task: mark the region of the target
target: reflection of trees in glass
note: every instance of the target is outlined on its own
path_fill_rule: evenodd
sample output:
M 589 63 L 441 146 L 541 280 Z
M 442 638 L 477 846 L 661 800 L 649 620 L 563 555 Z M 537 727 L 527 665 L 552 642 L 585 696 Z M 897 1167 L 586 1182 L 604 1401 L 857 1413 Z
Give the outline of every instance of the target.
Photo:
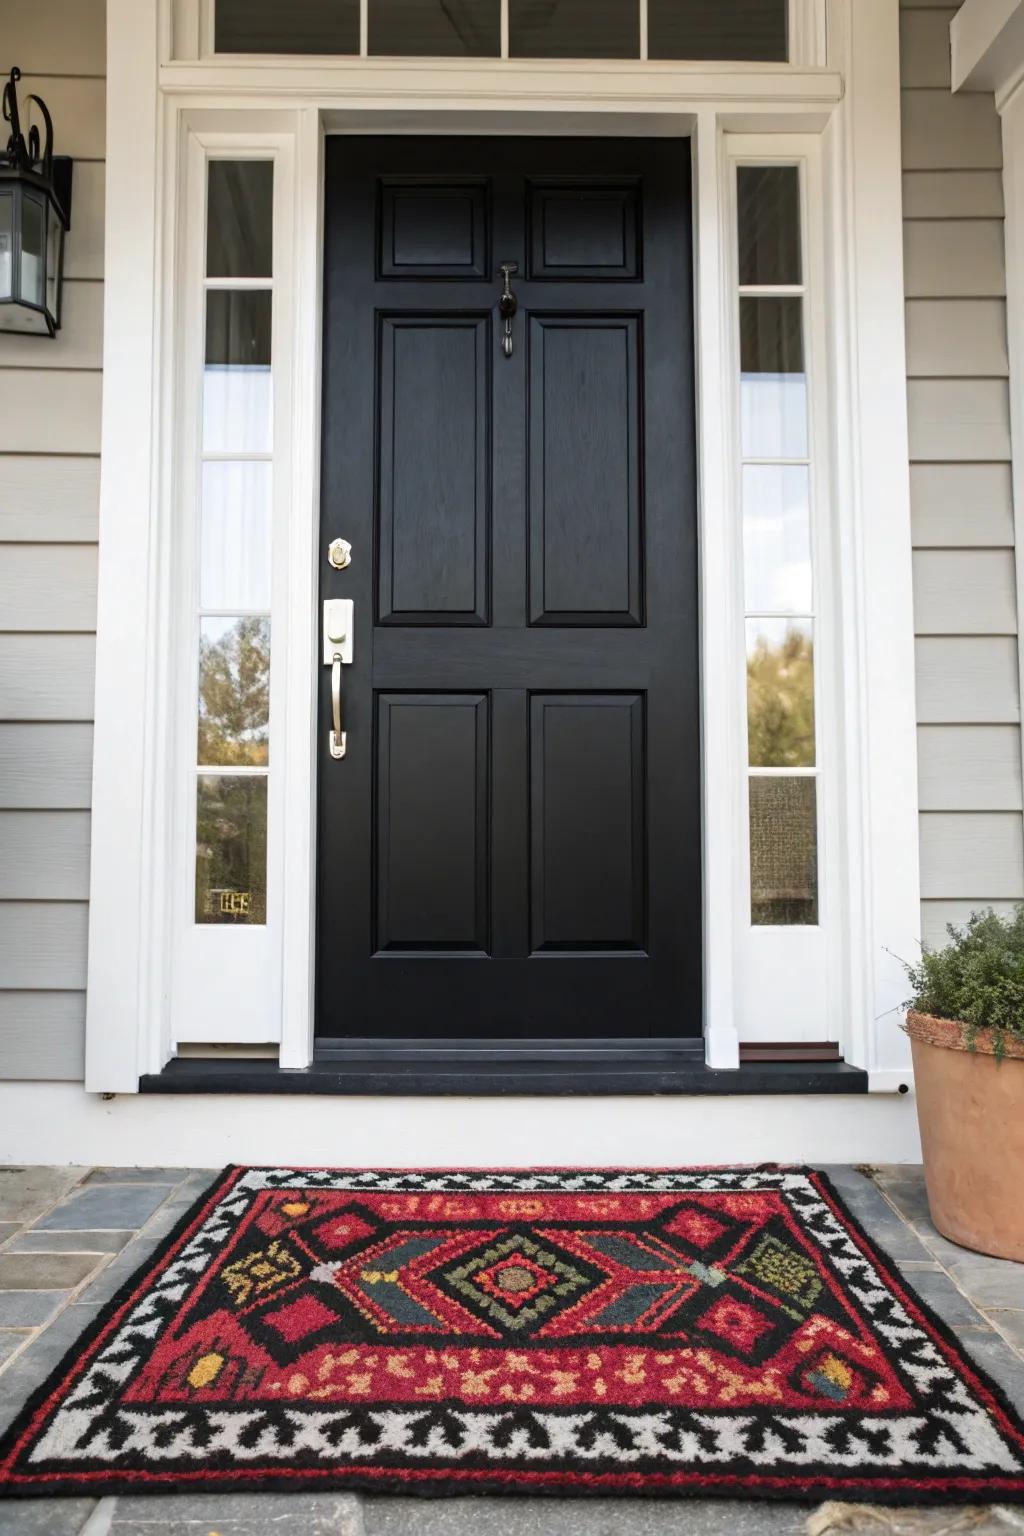
M 270 619 L 241 617 L 233 621 L 203 620 L 200 634 L 198 763 L 230 766 L 262 766 L 268 762 Z
M 267 777 L 201 775 L 197 783 L 196 922 L 262 924 L 266 922 Z
M 788 624 L 778 629 L 769 622 L 761 623 L 747 654 L 749 762 L 751 766 L 768 767 L 813 766 L 815 761 L 813 640 L 810 629 Z

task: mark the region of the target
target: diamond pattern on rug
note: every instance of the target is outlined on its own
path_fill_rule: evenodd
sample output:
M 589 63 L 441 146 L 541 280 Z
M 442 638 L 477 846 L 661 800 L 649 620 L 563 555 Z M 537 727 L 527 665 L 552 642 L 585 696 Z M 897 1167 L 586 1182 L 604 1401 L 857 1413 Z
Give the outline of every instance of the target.
M 1024 1500 L 1024 1428 L 995 1389 L 860 1232 L 823 1177 L 807 1170 L 774 1169 L 445 1173 L 230 1169 L 97 1322 L 13 1427 L 0 1451 L 0 1493 L 106 1493 L 136 1489 L 318 1487 L 461 1491 L 664 1492 L 798 1498 L 845 1496 L 882 1502 Z

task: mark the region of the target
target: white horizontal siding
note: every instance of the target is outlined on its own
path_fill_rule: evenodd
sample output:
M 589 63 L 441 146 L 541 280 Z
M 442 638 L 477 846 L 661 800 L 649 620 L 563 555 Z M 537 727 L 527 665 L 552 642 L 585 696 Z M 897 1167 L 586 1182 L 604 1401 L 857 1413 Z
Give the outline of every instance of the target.
M 0 634 L 0 721 L 92 721 L 94 713 L 95 637 L 78 634 Z
M 84 1076 L 85 1019 L 85 993 L 80 991 L 0 991 L 0 1060 L 4 1065 L 4 1074 L 7 1078 L 78 1081 Z
M 1003 297 L 1006 291 L 1003 228 L 1001 220 L 910 220 L 904 226 L 905 292 L 908 298 Z
M 922 894 L 923 899 L 1024 900 L 1024 823 L 1017 813 L 926 813 L 921 814 L 921 860 Z
M 946 89 L 905 90 L 903 94 L 903 167 L 905 171 L 924 170 L 997 169 L 1001 167 L 1001 139 L 998 115 L 994 112 L 992 99 L 989 95 L 959 94 L 953 97 Z
M 100 429 L 102 386 L 106 19 L 104 0 L 37 0 L 17 6 L 0 2 L 3 53 L 23 70 L 25 92 L 41 95 L 53 114 L 57 151 L 74 157 L 72 222 L 66 241 L 62 328 L 53 341 L 8 336 L 0 349 L 0 1077 L 80 1080 L 83 1072 L 94 694 Z
M 919 726 L 918 734 L 919 799 L 922 811 L 1020 811 L 1024 805 L 1022 794 L 1022 759 L 1019 729 L 1012 725 L 955 725 L 951 726 Z
M 93 728 L 90 723 L 40 723 L 0 724 L 0 808 L 7 810 L 86 810 L 91 804 L 91 785 Z
M 72 217 L 72 227 L 66 239 L 65 270 L 68 277 L 76 279 L 102 280 L 103 274 L 104 226 L 105 204 L 105 165 L 101 162 L 81 162 L 75 166 Z
M 922 903 L 922 942 L 928 947 L 934 949 L 943 947 L 948 939 L 947 927 L 951 924 L 957 928 L 962 928 L 974 912 L 985 911 L 990 907 L 1001 916 L 1011 916 L 1016 906 L 1012 901 L 927 900 Z
M 88 900 L 90 816 L 88 812 L 65 810 L 0 810 L 0 899 L 82 901 Z
M 24 72 L 80 76 L 105 74 L 105 0 L 34 0 L 30 5 L 4 4 L 3 39 L 5 57 L 15 60 Z
M 915 624 L 917 635 L 1015 635 L 1017 629 L 1015 569 L 1012 549 L 927 549 L 914 552 Z
M 999 379 L 912 379 L 908 380 L 908 409 L 911 458 L 916 461 L 1007 461 L 1010 456 L 1009 396 L 1006 381 Z
M 906 307 L 908 370 L 911 377 L 1007 377 L 1008 363 L 1005 302 L 1000 299 L 938 299 L 911 299 Z
M 939 547 L 1013 547 L 1014 539 L 1011 469 L 1009 463 L 920 463 L 911 465 L 911 492 L 914 544 L 916 548 Z
M 43 453 L 53 450 L 55 443 L 55 424 L 59 422 L 59 439 L 63 453 L 98 454 L 100 444 L 101 376 L 98 372 L 61 371 L 56 369 L 0 368 L 0 453 Z
M 84 990 L 86 985 L 88 908 L 85 902 L 0 902 L 0 990 Z
M 0 542 L 95 542 L 98 531 L 100 461 L 97 456 L 0 455 Z
M 95 631 L 98 556 L 96 546 L 87 544 L 56 545 L 21 543 L 8 546 L 0 563 L 0 613 L 5 631 L 63 632 L 68 631 Z
M 916 667 L 918 722 L 923 723 L 1014 723 L 1020 720 L 1019 678 L 1016 640 L 1012 637 L 943 637 L 920 637 L 916 643 Z
M 901 1 L 906 320 L 917 659 L 918 771 L 921 820 L 922 927 L 927 943 L 942 944 L 947 921 L 964 922 L 973 908 L 1024 896 L 1020 680 L 1005 307 L 1005 258 L 1000 120 L 990 93 L 951 93 L 949 86 L 949 25 L 956 7 Z
M 1004 198 L 1001 172 L 997 170 L 983 171 L 957 171 L 942 170 L 908 172 L 903 175 L 903 201 L 904 215 L 906 219 L 1001 218 L 1004 212 Z
M 900 18 L 901 77 L 904 88 L 951 88 L 950 22 L 956 13 L 956 7 L 941 9 L 904 9 Z

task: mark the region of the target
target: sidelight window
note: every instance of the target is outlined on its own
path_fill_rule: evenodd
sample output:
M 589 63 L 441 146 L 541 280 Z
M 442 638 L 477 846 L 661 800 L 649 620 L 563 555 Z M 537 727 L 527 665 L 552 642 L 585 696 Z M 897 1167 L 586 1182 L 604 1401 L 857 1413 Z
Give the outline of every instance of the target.
M 200 442 L 197 608 L 194 635 L 198 655 L 195 770 L 195 921 L 199 924 L 264 925 L 267 917 L 267 826 L 268 822 L 272 482 L 273 478 L 272 313 L 273 161 L 213 159 L 208 162 L 206 198 L 205 333 Z
M 274 54 L 529 58 L 590 58 L 785 62 L 790 58 L 789 19 L 792 0 L 602 0 L 598 6 L 590 0 L 289 0 L 215 0 L 213 42 L 217 54 Z
M 812 515 L 812 469 L 807 356 L 807 295 L 800 164 L 739 164 L 735 168 L 738 293 L 739 385 L 738 457 L 743 556 L 751 921 L 754 926 L 804 927 L 818 924 L 819 760 L 816 697 L 816 588 Z

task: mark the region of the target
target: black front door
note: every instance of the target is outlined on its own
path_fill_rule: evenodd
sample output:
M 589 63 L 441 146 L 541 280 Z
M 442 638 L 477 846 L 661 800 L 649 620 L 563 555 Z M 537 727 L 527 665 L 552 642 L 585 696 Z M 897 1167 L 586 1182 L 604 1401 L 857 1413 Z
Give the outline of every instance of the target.
M 342 674 L 347 756 L 330 756 L 331 674 L 322 668 L 319 771 L 318 1032 L 321 1036 L 466 1041 L 694 1037 L 701 1033 L 700 785 L 689 145 L 652 140 L 336 137 L 327 143 L 321 598 L 354 599 L 354 661 Z M 351 565 L 333 570 L 325 551 L 338 536 L 352 543 Z M 507 330 L 499 306 L 506 263 L 517 308 Z

